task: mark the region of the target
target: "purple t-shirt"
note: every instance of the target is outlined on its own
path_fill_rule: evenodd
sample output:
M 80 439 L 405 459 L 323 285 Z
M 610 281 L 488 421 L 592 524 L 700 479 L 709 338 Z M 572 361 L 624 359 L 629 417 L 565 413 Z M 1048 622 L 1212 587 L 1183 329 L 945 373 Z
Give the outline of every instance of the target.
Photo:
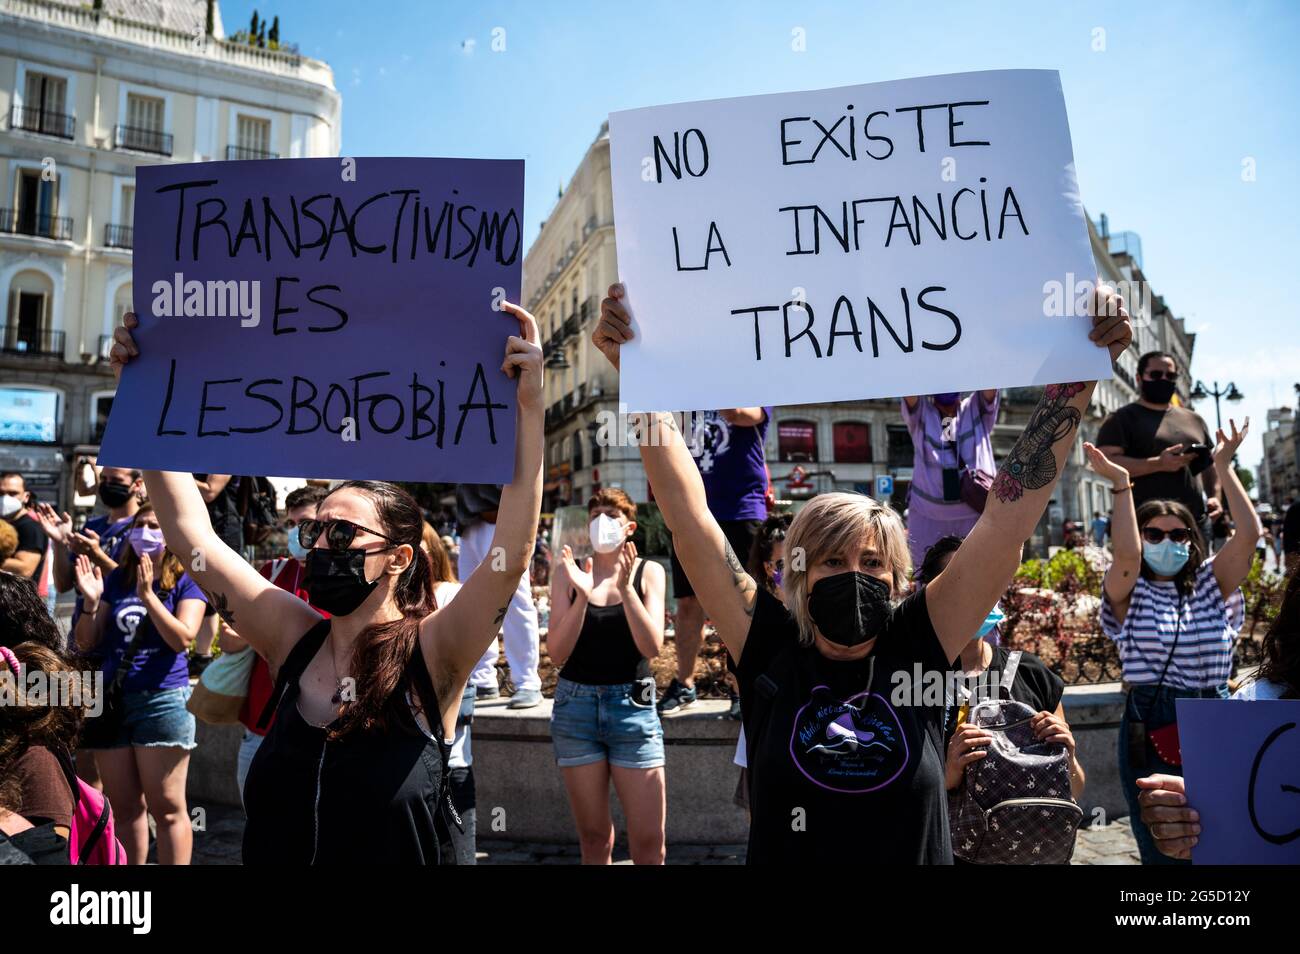
M 127 535 L 134 521 L 134 517 L 127 517 L 113 523 L 106 513 L 89 518 L 85 523 L 82 532 L 93 531 L 98 535 L 101 549 L 116 562 L 120 562 L 122 549 L 126 544 Z M 71 632 L 75 633 L 77 622 L 83 610 L 83 598 L 78 591 L 75 600 L 71 624 Z M 75 571 L 77 555 L 69 549 L 68 558 Z
M 127 645 L 138 627 L 144 627 L 124 687 L 126 691 L 149 691 L 184 687 L 188 685 L 188 666 L 185 654 L 176 652 L 163 639 L 149 618 L 144 602 L 138 597 L 135 585 L 128 585 L 121 568 L 111 572 L 106 581 L 103 599 L 109 610 L 103 638 L 97 650 L 104 655 L 103 671 L 106 685 L 111 682 L 125 653 Z M 207 601 L 201 589 L 187 574 L 182 574 L 170 592 L 160 592 L 160 582 L 155 578 L 154 590 L 167 610 L 175 614 L 180 603 L 186 600 Z
M 692 428 L 688 436 L 691 451 L 704 482 L 710 512 L 719 521 L 746 520 L 763 520 L 767 515 L 765 500 L 768 480 L 765 463 L 764 444 L 771 417 L 772 407 L 763 407 L 763 421 L 754 426 L 731 426 L 715 411 L 699 411 L 692 414 Z
M 961 398 L 955 424 L 945 433 L 943 416 L 928 396 L 921 397 L 914 410 L 908 408 L 906 401 L 899 402 L 914 445 L 914 458 L 909 511 L 940 518 L 948 516 L 954 507 L 969 513 L 970 509 L 960 501 L 944 501 L 943 470 L 947 468 L 975 467 L 992 475 L 997 471 L 990 434 L 996 422 L 1000 399 L 998 394 L 987 406 L 976 391 Z

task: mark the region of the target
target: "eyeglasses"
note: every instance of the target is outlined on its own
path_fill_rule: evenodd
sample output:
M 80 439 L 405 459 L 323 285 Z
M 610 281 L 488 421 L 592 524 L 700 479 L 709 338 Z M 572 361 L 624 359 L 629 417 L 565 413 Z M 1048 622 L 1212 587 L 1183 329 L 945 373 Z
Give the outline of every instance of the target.
M 1193 538 L 1190 530 L 1182 528 L 1167 531 L 1154 527 L 1146 527 L 1141 531 L 1144 541 L 1154 544 L 1158 544 L 1164 541 L 1167 537 L 1175 543 L 1187 543 Z
M 1178 377 L 1178 372 L 1172 372 L 1157 370 L 1148 370 L 1143 373 L 1144 379 L 1154 381 L 1163 380 L 1176 381 Z
M 349 549 L 358 531 L 373 534 L 397 546 L 397 542 L 387 535 L 342 519 L 323 521 L 311 519 L 301 521 L 297 527 L 300 545 L 305 549 L 312 549 L 323 531 L 326 536 L 326 543 L 329 549 L 340 553 Z

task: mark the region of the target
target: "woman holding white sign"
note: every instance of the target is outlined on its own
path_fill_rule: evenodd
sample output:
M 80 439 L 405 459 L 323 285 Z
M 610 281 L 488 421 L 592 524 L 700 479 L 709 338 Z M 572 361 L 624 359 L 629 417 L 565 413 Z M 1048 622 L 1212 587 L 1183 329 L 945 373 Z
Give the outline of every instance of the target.
M 465 582 L 456 600 L 437 606 L 429 557 L 422 549 L 423 518 L 418 504 L 397 485 L 374 481 L 346 481 L 319 504 L 316 518 L 298 526 L 300 544 L 307 549 L 305 584 L 312 606 L 266 580 L 216 536 L 190 474 L 151 471 L 144 474 L 150 497 L 168 538 L 180 552 L 195 554 L 193 574 L 222 615 L 277 673 L 276 689 L 261 721 L 276 720 L 251 765 L 244 793 L 247 818 L 243 847 L 244 862 L 301 864 L 456 863 L 449 831 L 461 824 L 448 793 L 449 752 L 468 675 L 495 635 L 532 553 L 541 500 L 543 442 L 542 355 L 534 316 L 507 302 L 501 309 L 518 320 L 520 333 L 507 338 L 502 370 L 517 381 L 517 429 L 514 480 L 504 488 L 492 547 L 502 560 L 485 561 Z M 139 353 L 130 333 L 137 320 L 128 314 L 110 353 L 115 371 Z M 325 621 L 312 604 L 332 615 Z
M 707 507 L 699 474 L 670 414 L 650 414 L 640 449 L 648 477 L 697 593 L 732 658 L 739 682 L 748 747 L 751 817 L 748 860 L 752 863 L 819 863 L 839 859 L 860 864 L 949 864 L 951 860 L 941 744 L 943 699 L 930 700 L 912 685 L 928 671 L 942 676 L 1003 593 L 1019 564 L 1020 550 L 1046 507 L 1091 396 L 1094 383 L 1051 385 L 991 488 L 987 508 L 947 568 L 925 587 L 904 598 L 911 570 L 905 530 L 895 511 L 861 494 L 829 493 L 815 498 L 796 515 L 786 540 L 785 604 L 760 588 L 731 550 Z M 634 337 L 624 290 L 616 284 L 604 301 L 593 341 L 617 369 L 621 345 Z M 1128 346 L 1133 332 L 1121 300 L 1103 288 L 1098 294 L 1090 338 L 1116 356 Z

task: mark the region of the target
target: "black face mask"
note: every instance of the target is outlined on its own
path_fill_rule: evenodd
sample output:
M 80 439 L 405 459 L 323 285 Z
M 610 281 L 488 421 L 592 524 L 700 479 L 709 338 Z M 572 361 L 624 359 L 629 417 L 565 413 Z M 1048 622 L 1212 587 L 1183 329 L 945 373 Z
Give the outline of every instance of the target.
M 119 507 L 126 503 L 131 495 L 130 486 L 112 482 L 99 482 L 98 491 L 100 499 L 105 505 L 111 509 Z
M 334 616 L 347 616 L 361 606 L 378 585 L 379 581 L 367 582 L 365 578 L 365 558 L 370 550 L 352 549 L 339 552 L 315 547 L 307 554 L 303 583 L 312 605 Z
M 878 635 L 890 613 L 890 586 L 875 577 L 857 571 L 838 574 L 821 579 L 813 587 L 809 595 L 808 609 L 811 617 L 823 636 L 835 643 L 849 647 L 856 646 Z
M 1176 382 L 1169 380 L 1148 380 L 1144 378 L 1140 382 L 1140 389 L 1143 398 L 1151 403 L 1163 405 L 1169 403 L 1176 389 Z

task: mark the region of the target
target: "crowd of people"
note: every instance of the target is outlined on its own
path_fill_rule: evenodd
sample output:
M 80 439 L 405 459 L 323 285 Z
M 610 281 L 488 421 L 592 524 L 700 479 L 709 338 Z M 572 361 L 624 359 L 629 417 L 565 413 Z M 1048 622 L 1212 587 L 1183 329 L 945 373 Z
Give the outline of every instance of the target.
M 956 809 L 986 790 L 997 762 L 1000 818 L 1038 830 L 1010 860 L 1032 862 L 1072 837 L 1087 778 L 1063 704 L 1064 684 L 1042 659 L 1000 641 L 1000 603 L 1071 453 L 1095 383 L 1052 384 L 1000 468 L 991 443 L 1000 408 L 997 391 L 902 398 L 917 457 L 906 516 L 865 494 L 820 493 L 793 514 L 774 512 L 763 450 L 772 407 L 697 412 L 683 430 L 671 414 L 647 415 L 639 454 L 672 540 L 669 568 L 636 550 L 637 505 L 622 489 L 599 488 L 586 503 L 590 556 L 539 542 L 544 431 L 543 358 L 534 317 L 507 303 L 503 370 L 516 381 L 518 422 L 512 482 L 456 487 L 457 539 L 443 533 L 402 486 L 376 481 L 313 482 L 290 493 L 269 519 L 284 533 L 283 553 L 256 566 L 247 560 L 250 528 L 268 523 L 263 479 L 78 465 L 78 490 L 97 494 L 100 512 L 82 523 L 33 498 L 20 474 L 0 474 L 0 689 L 13 685 L 19 705 L 0 705 L 0 862 L 66 863 L 118 844 L 128 862 L 185 863 L 193 851 L 186 782 L 197 722 L 228 697 L 243 734 L 232 772 L 245 811 L 245 863 L 475 863 L 476 811 L 472 740 L 475 704 L 499 698 L 498 661 L 503 648 L 514 688 L 508 706 L 522 710 L 542 703 L 539 619 L 530 578 L 540 554 L 550 588 L 545 647 L 557 674 L 550 719 L 552 745 L 585 863 L 609 864 L 614 844 L 610 788 L 621 803 L 634 862 L 663 863 L 667 809 L 663 719 L 695 703 L 697 663 L 708 620 L 727 652 L 733 716 L 741 721 L 736 800 L 750 815 L 750 863 L 847 861 L 920 864 L 985 863 L 989 857 Z M 1210 433 L 1198 416 L 1173 402 L 1174 358 L 1155 352 L 1139 360 L 1140 401 L 1115 412 L 1085 449 L 1091 468 L 1110 485 L 1114 508 L 1087 528 L 1097 545 L 1111 541 L 1098 625 L 1119 649 L 1127 701 L 1116 754 L 1143 863 L 1186 863 L 1200 825 L 1181 784 L 1174 700 L 1228 695 L 1245 579 L 1265 531 L 1232 465 L 1248 426 Z M 1300 690 L 1300 602 L 1293 559 L 1284 605 L 1264 642 L 1260 672 L 1237 691 L 1237 698 L 1295 698 Z M 1012 814 L 1020 752 L 1051 756 L 1061 772 L 1031 818 Z M 611 286 L 592 340 L 614 368 L 633 333 L 626 290 Z M 1116 358 L 1132 341 L 1124 302 L 1102 289 L 1094 300 L 1092 340 Z M 26 693 L 33 672 L 51 678 L 93 673 L 97 692 L 71 701 Z M 675 599 L 675 674 L 660 696 L 651 664 L 664 650 L 669 594 Z M 898 674 L 941 674 L 942 698 L 899 696 Z M 117 371 L 139 354 L 129 314 L 111 350 Z M 47 595 L 76 593 L 68 633 L 54 623 Z M 99 790 L 114 827 L 78 825 Z M 992 742 L 1013 710 L 1026 726 L 1010 749 Z M 1290 523 L 1280 535 L 1287 550 L 1300 550 L 1300 535 Z

